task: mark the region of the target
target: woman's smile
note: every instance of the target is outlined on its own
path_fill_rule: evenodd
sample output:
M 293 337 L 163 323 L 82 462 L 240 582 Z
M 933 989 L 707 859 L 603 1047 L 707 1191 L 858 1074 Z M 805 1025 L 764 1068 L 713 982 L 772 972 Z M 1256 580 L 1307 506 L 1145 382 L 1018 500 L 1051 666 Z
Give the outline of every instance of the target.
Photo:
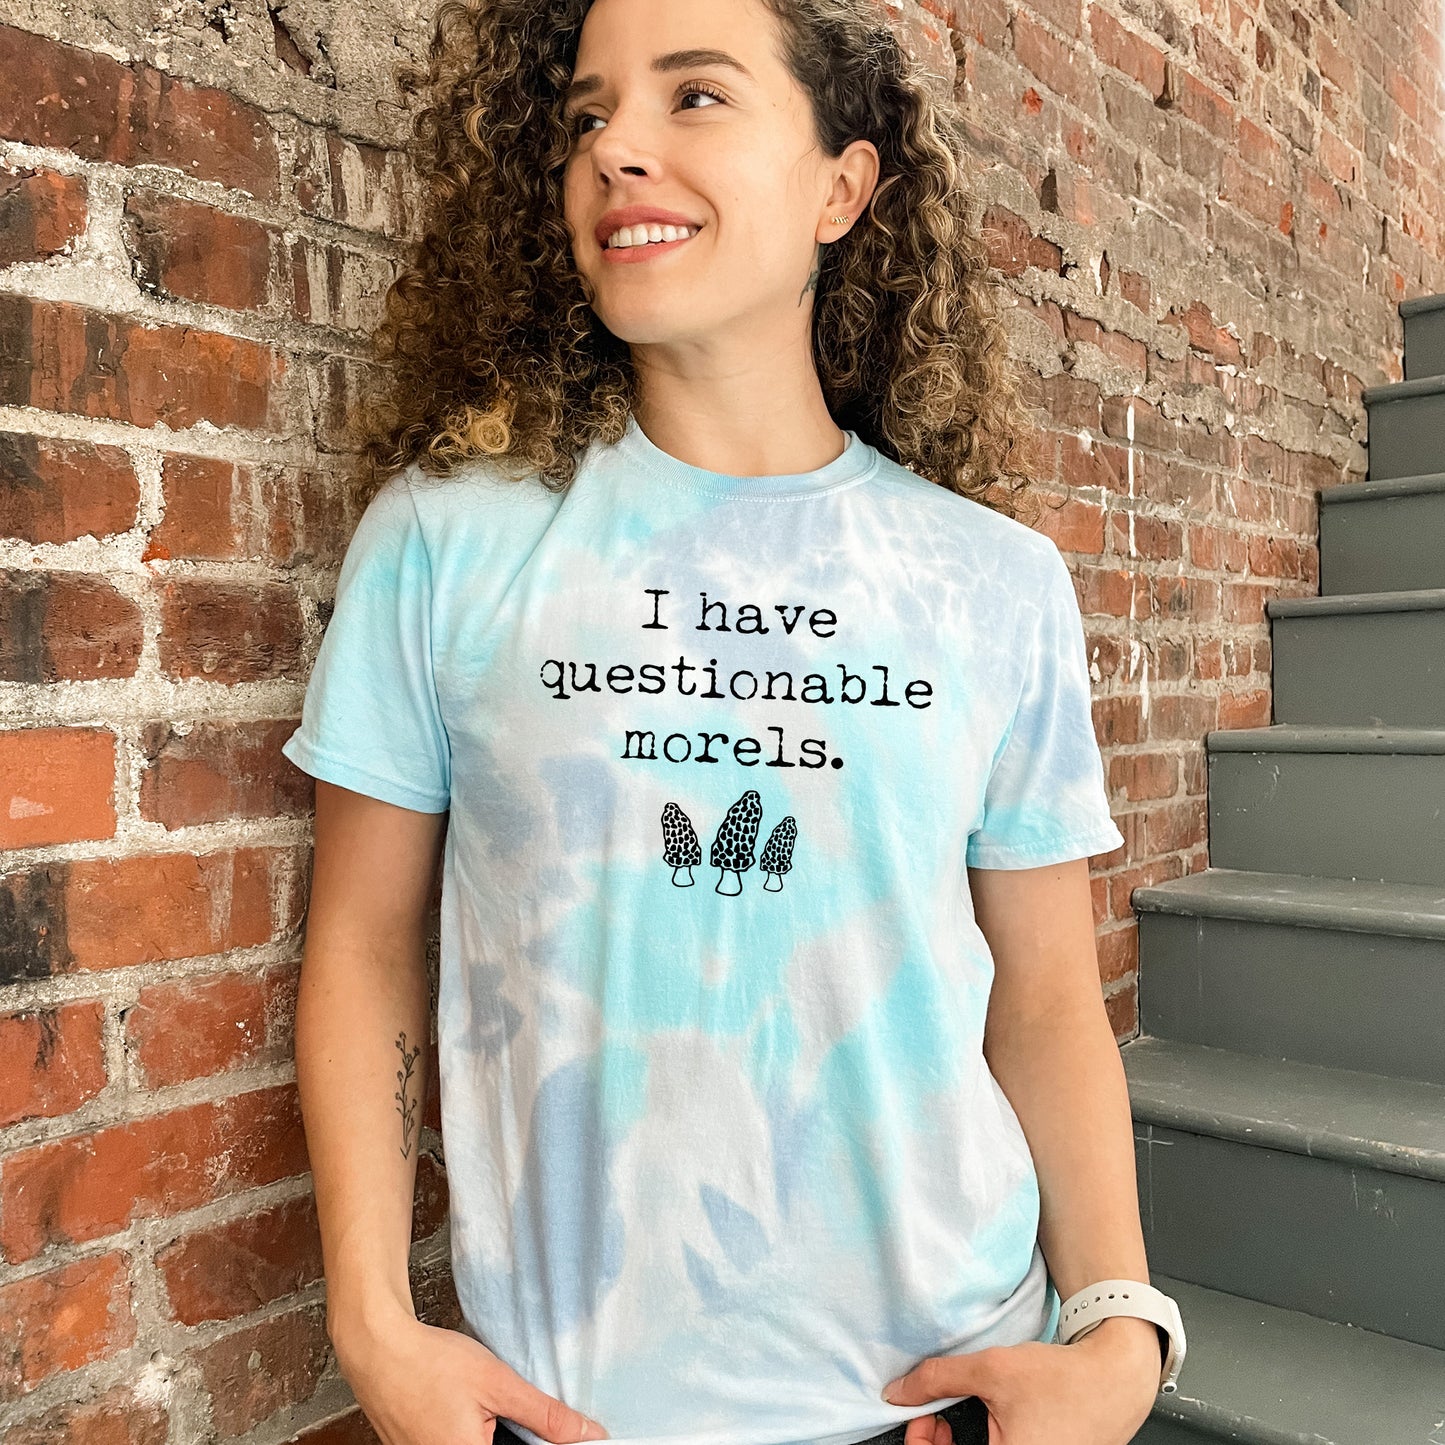
M 603 249 L 604 262 L 611 264 L 635 264 L 649 259 L 656 255 L 672 252 L 695 237 L 696 230 L 668 238 L 661 237 L 644 241 L 639 238 L 635 240 L 630 239 L 622 245 L 607 244 Z M 678 230 L 682 228 L 668 228 L 652 227 L 653 230 Z M 627 228 L 630 232 L 644 228 Z

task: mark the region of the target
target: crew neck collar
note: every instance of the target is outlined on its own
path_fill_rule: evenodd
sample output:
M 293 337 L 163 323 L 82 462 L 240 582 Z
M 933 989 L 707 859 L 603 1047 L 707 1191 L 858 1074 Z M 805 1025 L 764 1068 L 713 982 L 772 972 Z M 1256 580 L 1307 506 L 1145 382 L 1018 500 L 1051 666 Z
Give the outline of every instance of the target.
M 620 456 L 665 482 L 701 494 L 740 499 L 801 495 L 829 492 L 860 482 L 873 473 L 879 461 L 879 453 L 850 429 L 843 429 L 847 442 L 840 455 L 817 469 L 803 473 L 738 475 L 709 470 L 685 462 L 656 446 L 641 428 L 634 414 L 629 416 L 626 429 L 616 448 Z

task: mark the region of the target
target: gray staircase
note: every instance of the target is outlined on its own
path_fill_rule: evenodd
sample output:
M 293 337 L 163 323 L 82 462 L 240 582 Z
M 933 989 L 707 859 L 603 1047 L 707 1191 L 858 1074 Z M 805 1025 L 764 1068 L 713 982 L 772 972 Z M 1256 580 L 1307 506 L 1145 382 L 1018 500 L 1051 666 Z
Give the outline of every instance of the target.
M 1271 599 L 1273 724 L 1207 734 L 1209 866 L 1200 873 L 1132 892 L 1139 925 L 1140 1036 L 1122 1047 L 1133 1112 L 1141 1210 L 1153 1282 L 1178 1299 L 1190 1344 L 1176 1394 L 1160 1395 L 1136 1445 L 1178 1445 L 1210 1439 L 1285 1445 L 1445 1445 L 1445 296 L 1405 302 L 1405 382 L 1368 388 L 1370 480 L 1320 490 L 1320 597 Z

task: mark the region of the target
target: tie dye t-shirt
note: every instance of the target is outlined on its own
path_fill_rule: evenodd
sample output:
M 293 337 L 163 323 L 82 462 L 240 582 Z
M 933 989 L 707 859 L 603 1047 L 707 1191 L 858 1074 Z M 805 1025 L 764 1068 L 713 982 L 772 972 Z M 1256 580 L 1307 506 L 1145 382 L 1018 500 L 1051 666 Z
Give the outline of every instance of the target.
M 633 419 L 619 444 L 592 444 L 563 494 L 472 465 L 447 480 L 400 472 L 368 506 L 343 562 L 335 604 L 287 757 L 314 776 L 415 811 L 450 811 L 444 847 L 438 1014 L 442 1135 L 450 1191 L 452 1264 L 466 1329 L 528 1380 L 638 1445 L 848 1445 L 943 1405 L 891 1407 L 879 1390 L 926 1355 L 1053 1338 L 1059 1302 L 1037 1242 L 1039 1188 L 1027 1142 L 981 1051 L 994 960 L 973 915 L 966 868 L 1020 868 L 1107 852 L 1122 844 L 1103 787 L 1079 608 L 1066 562 L 1044 534 L 920 478 L 850 433 L 838 458 L 808 474 L 734 477 L 686 464 L 655 446 Z

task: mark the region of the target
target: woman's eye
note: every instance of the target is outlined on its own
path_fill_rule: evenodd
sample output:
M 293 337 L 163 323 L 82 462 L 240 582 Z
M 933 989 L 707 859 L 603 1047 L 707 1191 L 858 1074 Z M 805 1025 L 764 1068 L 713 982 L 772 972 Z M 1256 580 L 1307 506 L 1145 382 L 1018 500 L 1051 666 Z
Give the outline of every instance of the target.
M 725 103 L 726 99 L 721 93 L 704 84 L 694 82 L 679 91 L 679 103 L 689 97 L 706 97 L 711 101 Z M 571 118 L 569 125 L 572 136 L 577 137 L 590 133 L 590 129 L 585 123 L 589 121 L 603 121 L 603 117 L 587 112 L 578 112 Z
M 706 96 L 713 100 L 720 102 L 724 102 L 724 97 L 718 92 L 705 85 L 699 84 L 694 84 L 682 90 L 679 99 L 685 99 L 689 96 Z

